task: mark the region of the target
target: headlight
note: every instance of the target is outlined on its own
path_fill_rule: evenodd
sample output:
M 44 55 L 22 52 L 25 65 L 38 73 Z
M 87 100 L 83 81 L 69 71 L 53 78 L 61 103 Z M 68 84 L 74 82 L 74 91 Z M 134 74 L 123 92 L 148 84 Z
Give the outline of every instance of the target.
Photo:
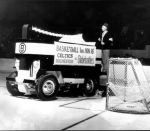
M 36 77 L 36 75 L 38 71 L 40 68 L 40 60 L 36 60 L 32 62 L 34 63 L 31 65 L 30 72 L 30 76 L 32 77 Z
M 39 68 L 40 64 L 40 63 L 39 59 L 38 61 L 34 61 L 33 64 L 33 68 Z
M 18 72 L 19 69 L 20 61 L 19 59 L 15 59 L 15 66 Z

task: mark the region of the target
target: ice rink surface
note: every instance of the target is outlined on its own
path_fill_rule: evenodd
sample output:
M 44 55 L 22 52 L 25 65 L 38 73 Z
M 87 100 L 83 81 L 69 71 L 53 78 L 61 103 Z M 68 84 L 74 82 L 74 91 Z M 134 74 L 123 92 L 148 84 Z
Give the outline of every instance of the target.
M 96 97 L 58 97 L 52 101 L 43 101 L 39 100 L 36 96 L 27 96 L 17 97 L 11 96 L 6 89 L 5 78 L 10 74 L 6 72 L 0 72 L 0 130 L 150 130 L 150 114 L 130 114 L 113 112 L 105 110 L 106 102 L 106 97 L 94 96 Z

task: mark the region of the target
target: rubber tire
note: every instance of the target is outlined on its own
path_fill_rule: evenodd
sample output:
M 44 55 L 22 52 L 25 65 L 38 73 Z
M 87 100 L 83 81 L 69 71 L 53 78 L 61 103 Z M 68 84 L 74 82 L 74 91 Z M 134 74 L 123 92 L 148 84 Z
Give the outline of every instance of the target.
M 59 89 L 59 84 L 55 76 L 49 75 L 45 75 L 47 76 L 44 76 L 41 78 L 40 79 L 37 86 L 36 87 L 36 93 L 39 99 L 41 99 L 43 101 L 49 101 L 55 99 L 58 93 Z M 54 84 L 55 85 L 55 89 L 52 95 L 48 96 L 44 94 L 42 89 L 43 85 L 47 80 L 51 80 Z
M 96 94 L 97 87 L 95 83 L 94 79 L 90 78 L 86 78 L 83 86 L 83 94 L 88 97 L 93 96 Z M 90 83 L 91 80 L 93 82 L 93 86 L 95 86 L 92 88 L 94 89 L 89 92 L 86 85 L 89 83 Z
M 6 86 L 9 93 L 14 96 L 22 96 L 25 94 L 21 92 L 19 92 L 18 87 L 18 85 L 10 85 L 15 82 L 11 81 L 6 81 Z M 13 72 L 7 77 L 15 78 L 17 75 L 17 71 Z

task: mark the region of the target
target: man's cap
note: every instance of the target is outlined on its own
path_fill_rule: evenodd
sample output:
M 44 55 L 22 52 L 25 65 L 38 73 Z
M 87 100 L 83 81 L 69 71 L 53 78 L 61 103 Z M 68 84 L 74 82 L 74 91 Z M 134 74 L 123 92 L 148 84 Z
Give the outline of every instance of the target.
M 104 23 L 103 26 L 106 26 L 108 28 L 109 25 L 106 23 Z

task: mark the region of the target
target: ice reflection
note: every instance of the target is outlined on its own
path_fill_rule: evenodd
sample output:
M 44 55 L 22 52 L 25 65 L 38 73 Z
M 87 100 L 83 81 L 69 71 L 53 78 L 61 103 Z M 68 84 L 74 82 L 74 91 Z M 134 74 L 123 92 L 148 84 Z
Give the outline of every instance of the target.
M 19 101 L 15 101 L 18 103 L 13 103 L 11 110 L 10 108 L 7 108 L 11 106 L 7 103 L 8 104 L 4 104 L 4 102 L 0 102 L 1 106 L 3 103 L 3 108 L 0 112 L 0 130 L 4 129 L 5 130 L 25 130 L 46 129 L 50 129 L 51 123 L 54 122 L 53 119 L 55 112 L 55 107 L 51 107 L 50 104 L 51 103 L 40 103 L 40 107 L 38 102 L 37 104 L 35 101 L 27 103 L 27 101 L 22 101 L 19 106 L 18 102 L 21 102 Z M 5 100 L 5 102 L 10 102 L 6 100 Z
M 42 107 L 37 107 L 35 108 L 31 108 L 25 109 L 24 107 L 21 111 L 21 109 L 19 109 L 18 115 L 19 116 L 14 118 L 15 121 L 12 129 L 14 130 L 15 129 L 23 129 L 27 130 L 28 128 L 28 130 L 41 129 L 48 129 L 50 125 L 52 118 L 53 120 L 54 113 L 54 109 L 50 108 Z

